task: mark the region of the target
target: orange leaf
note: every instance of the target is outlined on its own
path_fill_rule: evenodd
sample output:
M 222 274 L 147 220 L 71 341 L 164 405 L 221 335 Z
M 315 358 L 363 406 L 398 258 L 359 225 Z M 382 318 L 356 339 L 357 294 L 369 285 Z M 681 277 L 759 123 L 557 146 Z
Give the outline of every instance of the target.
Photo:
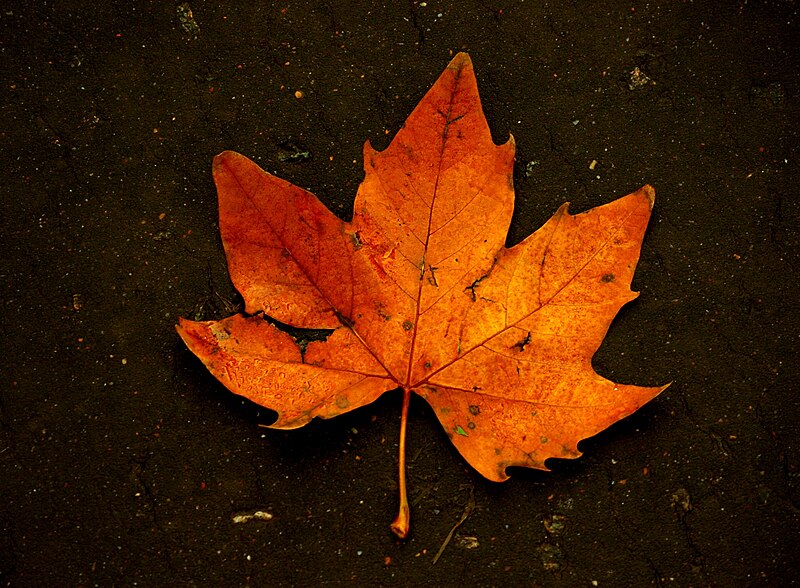
M 464 53 L 456 56 L 383 153 L 364 145 L 365 178 L 358 191 L 352 223 L 342 222 L 309 193 L 267 173 L 242 155 L 226 151 L 214 159 L 214 176 L 219 194 L 220 226 L 231 278 L 246 302 L 245 312 L 219 321 L 180 321 L 178 331 L 188 346 L 229 389 L 279 413 L 273 428 L 296 429 L 315 417 L 329 418 L 370 403 L 390 389 L 404 389 L 400 468 L 401 510 L 392 528 L 402 537 L 409 531 L 404 469 L 405 421 L 411 391 L 428 401 L 457 449 L 472 466 L 489 480 L 504 481 L 509 465 L 546 469 L 545 459 L 579 457 L 577 443 L 630 414 L 665 388 L 616 384 L 596 374 L 590 363 L 618 309 L 637 296 L 629 288 L 654 199 L 651 186 L 574 217 L 564 204 L 542 228 L 511 249 L 503 247 L 513 210 L 514 139 L 494 146 L 481 106 L 471 62 Z M 265 315 L 296 328 L 333 329 L 328 339 L 303 345 L 265 319 Z

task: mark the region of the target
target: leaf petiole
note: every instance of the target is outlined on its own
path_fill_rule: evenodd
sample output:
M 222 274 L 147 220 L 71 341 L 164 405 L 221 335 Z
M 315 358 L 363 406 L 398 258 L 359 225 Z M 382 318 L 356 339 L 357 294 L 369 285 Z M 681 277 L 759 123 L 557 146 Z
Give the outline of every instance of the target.
M 406 451 L 405 447 L 408 411 L 411 393 L 409 389 L 404 389 L 401 420 L 399 447 L 399 508 L 398 513 L 390 527 L 393 533 L 400 539 L 405 539 L 408 535 L 410 524 L 410 510 L 407 498 L 406 479 L 406 468 L 405 459 Z

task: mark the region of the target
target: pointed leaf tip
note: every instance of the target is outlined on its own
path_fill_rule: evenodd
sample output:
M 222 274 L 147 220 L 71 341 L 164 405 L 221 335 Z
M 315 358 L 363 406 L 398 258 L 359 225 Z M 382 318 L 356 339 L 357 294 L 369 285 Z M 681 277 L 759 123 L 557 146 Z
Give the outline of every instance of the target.
M 214 157 L 212 165 L 212 172 L 216 173 L 221 167 L 228 165 L 237 160 L 246 159 L 245 157 L 238 153 L 230 150 L 227 150 L 220 153 Z
M 470 57 L 468 53 L 464 52 L 460 52 L 456 54 L 448 65 L 448 69 L 449 68 L 457 69 L 466 66 L 472 66 L 472 62 Z
M 653 186 L 647 184 L 638 190 L 637 193 L 641 194 L 647 197 L 650 207 L 651 211 L 655 202 L 655 190 Z

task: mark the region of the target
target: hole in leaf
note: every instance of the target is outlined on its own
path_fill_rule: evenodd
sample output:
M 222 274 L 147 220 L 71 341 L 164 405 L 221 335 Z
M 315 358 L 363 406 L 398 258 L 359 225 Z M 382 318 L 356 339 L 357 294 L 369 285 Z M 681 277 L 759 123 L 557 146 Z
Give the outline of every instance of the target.
M 288 334 L 294 339 L 300 350 L 302 356 L 304 357 L 308 344 L 315 341 L 326 341 L 335 329 L 313 329 L 296 327 L 279 321 L 267 315 L 262 314 L 263 319 L 274 326 L 278 329 Z

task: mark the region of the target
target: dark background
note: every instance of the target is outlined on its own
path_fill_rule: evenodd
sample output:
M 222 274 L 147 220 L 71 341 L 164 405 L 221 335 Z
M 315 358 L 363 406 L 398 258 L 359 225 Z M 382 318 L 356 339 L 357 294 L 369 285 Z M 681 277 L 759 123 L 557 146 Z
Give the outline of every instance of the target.
M 2 387 L 0 391 L 0 581 L 5 585 L 180 585 L 281 586 L 295 584 L 605 586 L 779 586 L 798 582 L 797 548 L 800 513 L 798 374 L 798 4 L 794 1 L 541 2 L 517 0 L 398 2 L 191 2 L 192 17 L 175 2 L 5 2 L 0 13 L 2 48 Z M 515 243 L 540 226 L 566 199 L 577 213 L 651 183 L 659 194 L 634 285 L 642 296 L 623 309 L 594 361 L 598 371 L 614 380 L 642 385 L 674 384 L 635 415 L 581 445 L 586 455 L 577 461 L 553 461 L 553 473 L 517 470 L 502 486 L 485 481 L 463 462 L 422 400 L 412 402 L 409 429 L 409 481 L 413 509 L 412 536 L 403 544 L 387 530 L 394 513 L 400 394 L 390 392 L 372 406 L 289 433 L 261 429 L 270 413 L 229 394 L 182 345 L 173 328 L 178 316 L 221 318 L 237 303 L 219 241 L 210 160 L 223 149 L 237 149 L 277 175 L 315 192 L 336 213 L 347 218 L 362 174 L 361 144 L 383 148 L 458 50 L 467 50 L 474 61 L 485 111 L 497 143 L 515 135 L 517 208 L 508 242 Z M 434 566 L 433 557 L 466 507 L 472 490 L 476 506 Z M 272 520 L 235 524 L 234 514 L 271 512 Z

